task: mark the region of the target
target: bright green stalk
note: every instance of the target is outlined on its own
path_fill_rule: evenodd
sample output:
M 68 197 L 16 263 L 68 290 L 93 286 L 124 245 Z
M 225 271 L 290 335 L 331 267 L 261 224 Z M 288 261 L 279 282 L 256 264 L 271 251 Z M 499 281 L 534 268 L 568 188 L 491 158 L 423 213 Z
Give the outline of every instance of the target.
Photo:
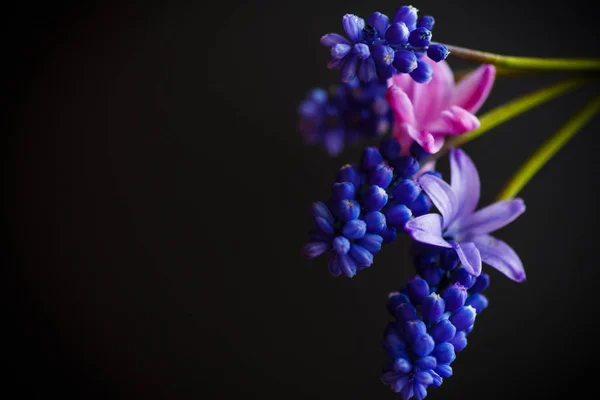
M 576 133 L 582 129 L 584 125 L 590 121 L 600 110 L 600 96 L 597 96 L 589 102 L 577 113 L 572 117 L 533 154 L 521 167 L 505 185 L 501 192 L 497 196 L 498 200 L 512 199 L 531 179 Z
M 452 45 L 446 45 L 450 52 L 450 56 L 479 63 L 488 64 L 492 64 L 501 67 L 510 68 L 514 68 L 522 70 L 571 71 L 600 71 L 600 59 L 596 58 L 547 58 L 525 57 L 508 56 L 474 50 Z

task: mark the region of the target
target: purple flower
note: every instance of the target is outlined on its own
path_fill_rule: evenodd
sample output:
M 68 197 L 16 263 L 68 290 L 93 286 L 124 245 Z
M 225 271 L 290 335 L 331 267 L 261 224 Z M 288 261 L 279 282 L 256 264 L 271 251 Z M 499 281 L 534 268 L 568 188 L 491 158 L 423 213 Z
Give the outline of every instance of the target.
M 471 159 L 463 151 L 454 149 L 450 152 L 451 185 L 431 174 L 422 175 L 418 182 L 441 214 L 426 214 L 408 221 L 405 226 L 406 231 L 417 241 L 440 247 L 454 248 L 461 262 L 468 272 L 477 277 L 481 272 L 482 261 L 498 270 L 514 281 L 520 282 L 525 280 L 525 272 L 521 261 L 516 253 L 510 246 L 488 234 L 514 221 L 526 209 L 523 200 L 518 199 L 499 201 L 475 212 L 480 194 L 480 182 L 477 170 Z

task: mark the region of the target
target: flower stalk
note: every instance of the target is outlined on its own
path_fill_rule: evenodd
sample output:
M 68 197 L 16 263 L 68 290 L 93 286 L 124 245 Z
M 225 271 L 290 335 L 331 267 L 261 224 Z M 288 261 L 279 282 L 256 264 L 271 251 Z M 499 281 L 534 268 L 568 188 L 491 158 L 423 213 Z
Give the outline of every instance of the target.
M 590 100 L 583 108 L 572 117 L 544 143 L 540 147 L 521 167 L 512 177 L 497 196 L 498 200 L 513 199 L 519 192 L 544 165 L 578 132 L 600 111 L 600 95 Z
M 496 66 L 508 68 L 514 68 L 522 70 L 549 71 L 600 71 L 600 59 L 594 58 L 546 58 L 509 56 L 480 51 L 451 45 L 445 45 L 449 51 L 449 55 L 461 59 L 486 64 L 492 64 Z

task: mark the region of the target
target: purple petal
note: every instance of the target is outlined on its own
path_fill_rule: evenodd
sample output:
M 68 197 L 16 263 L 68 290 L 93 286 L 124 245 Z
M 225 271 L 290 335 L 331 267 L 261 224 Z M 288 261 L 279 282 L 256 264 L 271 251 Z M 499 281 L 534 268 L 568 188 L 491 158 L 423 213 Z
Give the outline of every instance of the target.
M 476 208 L 480 195 L 480 181 L 477 169 L 472 161 L 464 151 L 458 149 L 452 149 L 450 153 L 451 182 L 451 186 L 456 196 L 460 206 L 457 215 L 457 220 L 464 216 L 471 214 Z
M 457 213 L 459 204 L 455 195 L 451 187 L 444 181 L 436 176 L 429 174 L 424 174 L 419 178 L 418 182 L 430 198 L 443 217 L 443 223 L 442 228 L 444 229 L 450 225 L 454 219 Z
M 363 19 L 355 15 L 351 14 L 347 14 L 343 16 L 342 24 L 344 29 L 349 38 L 354 42 L 358 42 L 362 40 L 362 32 L 365 26 L 365 23 Z
M 526 277 L 523 265 L 520 259 L 514 250 L 507 244 L 489 235 L 480 235 L 472 238 L 472 240 L 480 251 L 483 262 L 495 268 L 509 278 L 515 281 L 520 282 L 524 281 Z
M 462 264 L 469 273 L 474 276 L 478 276 L 481 274 L 482 266 L 482 261 L 480 253 L 478 249 L 474 243 L 468 242 L 459 243 L 455 242 L 451 242 L 452 247 L 454 248 Z
M 479 210 L 472 214 L 466 216 L 460 223 L 458 231 L 464 235 L 472 236 L 482 234 L 487 234 L 503 227 L 514 220 L 525 211 L 525 205 L 522 199 L 516 199 L 499 201 Z
M 432 213 L 430 214 L 426 214 L 408 221 L 404 227 L 406 231 L 414 240 L 431 245 L 449 248 L 453 246 L 442 238 L 442 219 L 441 215 Z
M 324 46 L 330 48 L 337 44 L 344 44 L 348 45 L 351 43 L 344 37 L 336 33 L 329 33 L 320 38 L 320 43 Z

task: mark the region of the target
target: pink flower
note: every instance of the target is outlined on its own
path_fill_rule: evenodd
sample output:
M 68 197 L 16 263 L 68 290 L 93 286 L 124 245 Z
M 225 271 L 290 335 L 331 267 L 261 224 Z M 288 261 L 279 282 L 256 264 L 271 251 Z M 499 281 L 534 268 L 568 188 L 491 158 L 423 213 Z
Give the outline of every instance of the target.
M 491 65 L 483 65 L 455 84 L 453 74 L 448 64 L 444 61 L 436 63 L 425 57 L 423 59 L 431 65 L 434 75 L 431 81 L 427 84 L 416 83 L 408 74 L 397 74 L 388 80 L 387 99 L 394 113 L 394 122 L 393 135 L 402 145 L 403 153 L 407 153 L 414 140 L 429 153 L 435 153 L 441 149 L 446 135 L 464 134 L 480 127 L 480 122 L 474 114 L 482 105 L 491 91 L 495 78 L 495 67 Z

